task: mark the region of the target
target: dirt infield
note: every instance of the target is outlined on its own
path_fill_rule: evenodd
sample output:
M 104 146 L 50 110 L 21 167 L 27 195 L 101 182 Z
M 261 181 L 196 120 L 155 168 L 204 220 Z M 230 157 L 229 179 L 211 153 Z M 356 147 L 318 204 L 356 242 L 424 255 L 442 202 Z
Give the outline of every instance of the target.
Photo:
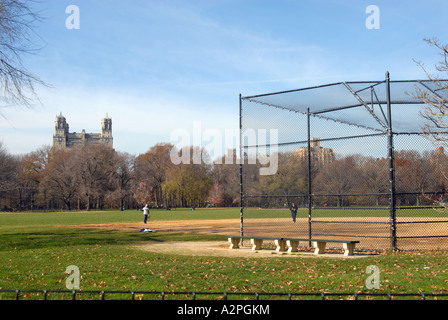
M 293 257 L 299 255 L 305 257 L 315 257 L 312 249 L 303 248 L 298 252 L 289 254 L 276 252 L 273 247 L 267 247 L 262 250 L 253 251 L 248 241 L 239 250 L 229 250 L 229 244 L 225 238 L 228 235 L 240 235 L 240 219 L 221 219 L 219 220 L 191 220 L 169 221 L 156 221 L 146 224 L 140 223 L 125 223 L 93 224 L 77 225 L 71 227 L 90 228 L 102 228 L 112 230 L 133 230 L 139 233 L 142 228 L 148 228 L 156 232 L 170 232 L 191 233 L 214 234 L 223 235 L 223 241 L 201 241 L 197 242 L 193 241 L 179 242 L 179 241 L 155 243 L 142 243 L 134 245 L 131 247 L 146 251 L 161 253 L 188 255 L 194 256 L 199 255 L 230 257 L 280 257 L 284 258 Z M 255 226 L 260 229 L 273 227 L 272 221 L 268 219 L 249 219 L 246 226 Z M 319 257 L 352 258 L 360 258 L 370 256 L 367 254 L 357 254 L 350 257 L 346 257 L 338 250 L 319 255 Z
M 143 228 L 148 228 L 157 232 L 169 232 L 192 233 L 212 234 L 231 235 L 239 235 L 240 225 L 240 219 L 218 219 L 216 220 L 193 220 L 159 221 L 149 221 L 146 225 L 142 222 L 134 223 L 116 223 L 94 224 L 85 224 L 73 226 L 73 227 L 88 228 L 101 228 L 113 230 L 132 230 L 139 231 Z
M 254 258 L 290 258 L 299 256 L 311 258 L 314 257 L 323 257 L 355 259 L 372 256 L 372 254 L 356 254 L 352 256 L 344 256 L 342 252 L 334 251 L 318 255 L 314 255 L 313 250 L 307 250 L 303 249 L 298 252 L 291 253 L 281 252 L 277 252 L 272 248 L 266 248 L 262 250 L 252 250 L 249 244 L 243 246 L 238 249 L 229 249 L 229 243 L 224 241 L 220 242 L 194 241 L 177 242 L 148 243 L 132 245 L 132 247 L 141 250 L 158 253 L 195 256 L 235 257 Z
M 312 225 L 313 238 L 359 240 L 357 249 L 370 250 L 386 250 L 391 247 L 390 234 L 390 226 L 388 218 L 331 218 L 331 221 L 321 221 L 316 219 Z M 143 228 L 148 228 L 158 232 L 169 232 L 192 233 L 223 235 L 223 242 L 226 235 L 240 235 L 240 219 L 217 219 L 215 220 L 195 220 L 149 221 L 147 225 L 142 222 L 131 223 L 84 224 L 70 227 L 95 228 L 101 228 L 113 230 L 133 230 L 138 232 Z M 397 232 L 397 245 L 400 250 L 423 250 L 448 249 L 448 239 L 442 236 L 448 234 L 448 223 L 431 223 L 430 217 L 420 221 L 416 218 L 399 218 Z M 276 219 L 244 219 L 244 235 L 256 236 L 308 238 L 309 232 L 308 218 L 298 218 L 294 224 L 291 219 L 280 218 Z

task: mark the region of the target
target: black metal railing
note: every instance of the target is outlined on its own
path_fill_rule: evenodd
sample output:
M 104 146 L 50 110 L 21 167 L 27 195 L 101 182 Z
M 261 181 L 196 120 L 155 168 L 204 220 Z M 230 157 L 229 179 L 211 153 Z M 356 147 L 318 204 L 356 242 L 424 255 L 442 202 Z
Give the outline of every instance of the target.
M 55 295 L 64 295 L 70 300 L 81 300 L 85 296 L 89 296 L 89 300 L 116 300 L 117 295 L 125 295 L 124 299 L 129 300 L 140 300 L 144 298 L 148 300 L 201 300 L 201 296 L 205 300 L 232 300 L 240 298 L 252 300 L 269 300 L 273 299 L 288 300 L 300 299 L 307 300 L 315 299 L 322 300 L 340 299 L 349 300 L 359 300 L 365 297 L 369 299 L 394 300 L 407 300 L 448 299 L 448 293 L 394 293 L 362 292 L 358 293 L 342 292 L 337 293 L 325 292 L 293 292 L 289 293 L 275 292 L 208 292 L 186 291 L 163 291 L 121 290 L 74 290 L 30 289 L 0 289 L 0 296 L 1 300 L 26 300 L 30 299 L 45 300 L 68 300 L 66 299 L 57 299 Z

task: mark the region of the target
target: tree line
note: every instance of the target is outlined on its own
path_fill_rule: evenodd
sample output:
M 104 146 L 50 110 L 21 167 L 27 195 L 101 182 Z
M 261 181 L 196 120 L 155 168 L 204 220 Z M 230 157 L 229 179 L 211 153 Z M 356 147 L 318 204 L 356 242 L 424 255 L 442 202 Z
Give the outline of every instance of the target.
M 233 161 L 201 161 L 173 164 L 170 157 L 173 152 L 183 152 L 170 143 L 158 143 L 146 152 L 137 156 L 99 145 L 93 145 L 61 151 L 52 151 L 49 146 L 44 146 L 32 152 L 19 156 L 9 154 L 4 145 L 0 143 L 0 211 L 34 210 L 83 210 L 117 208 L 131 209 L 148 204 L 160 207 L 202 207 L 207 205 L 222 206 L 240 206 L 239 162 L 234 155 Z M 339 158 L 326 166 L 314 162 L 311 168 L 312 187 L 313 205 L 324 206 L 372 205 L 388 205 L 389 174 L 388 159 L 354 155 Z M 293 152 L 278 153 L 278 171 L 272 175 L 259 175 L 260 163 L 244 164 L 244 194 L 265 196 L 247 198 L 244 206 L 279 207 L 294 201 L 300 205 L 306 205 L 308 184 L 308 167 L 305 159 L 297 157 Z M 446 189 L 446 174 L 448 166 L 448 157 L 442 152 L 420 152 L 413 150 L 395 151 L 395 174 L 398 205 L 418 205 L 432 200 L 424 195 L 425 191 L 444 193 Z M 199 154 L 203 157 L 208 157 L 206 150 L 200 150 L 196 147 L 188 147 L 191 154 Z
M 388 206 L 390 201 L 390 178 L 389 161 L 386 157 L 380 158 L 356 154 L 347 156 L 339 156 L 335 161 L 324 165 L 316 161 L 311 166 L 311 182 L 312 206 L 330 206 L 334 207 L 351 206 Z M 442 200 L 447 188 L 448 157 L 444 153 L 442 148 L 438 148 L 439 152 L 426 151 L 421 153 L 415 150 L 403 150 L 394 152 L 394 166 L 396 202 L 399 206 L 431 205 Z M 274 207 L 288 207 L 292 201 L 301 206 L 308 206 L 308 165 L 306 159 L 297 157 L 292 151 L 278 154 L 278 169 L 275 175 L 258 176 L 256 167 L 244 166 L 244 192 L 252 197 L 245 197 L 245 206 Z
M 144 153 L 137 156 L 124 152 L 119 152 L 101 145 L 93 145 L 54 152 L 49 146 L 44 146 L 32 152 L 19 156 L 9 154 L 5 146 L 0 143 L 0 210 L 5 211 L 32 210 L 84 210 L 114 208 L 135 208 L 147 204 L 160 207 L 199 207 L 208 204 L 223 206 L 239 205 L 238 172 L 238 164 L 221 165 L 223 166 L 191 163 L 172 164 L 170 154 L 175 146 L 168 143 L 159 143 Z M 201 154 L 206 154 L 206 150 L 201 150 Z

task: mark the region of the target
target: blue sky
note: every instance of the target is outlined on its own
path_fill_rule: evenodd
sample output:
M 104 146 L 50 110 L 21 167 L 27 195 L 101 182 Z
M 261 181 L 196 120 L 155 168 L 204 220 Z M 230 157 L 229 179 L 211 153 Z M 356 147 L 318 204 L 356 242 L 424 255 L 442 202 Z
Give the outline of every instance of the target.
M 342 81 L 369 80 L 382 80 L 388 70 L 393 80 L 424 79 L 425 75 L 413 60 L 420 60 L 431 70 L 439 58 L 438 53 L 421 39 L 436 37 L 443 43 L 448 43 L 448 21 L 446 17 L 448 2 L 440 0 L 416 1 L 403 1 L 357 0 L 353 1 L 245 0 L 168 0 L 161 1 L 143 0 L 97 0 L 75 1 L 49 0 L 34 4 L 44 18 L 35 31 L 41 37 L 35 42 L 42 49 L 35 54 L 22 57 L 25 66 L 50 84 L 52 88 L 36 88 L 40 101 L 29 108 L 18 106 L 1 110 L 6 119 L 0 117 L 0 137 L 10 153 L 19 154 L 29 152 L 52 142 L 55 116 L 62 112 L 73 131 L 99 132 L 102 118 L 108 113 L 113 122 L 114 146 L 116 150 L 137 154 L 144 153 L 157 142 L 169 142 L 172 131 L 180 129 L 192 132 L 195 121 L 200 121 L 203 130 L 210 129 L 224 131 L 238 128 L 238 96 L 285 90 Z M 364 23 L 369 15 L 365 12 L 367 5 L 376 5 L 380 11 L 380 30 L 369 30 Z M 66 7 L 73 4 L 79 8 L 80 29 L 66 29 Z

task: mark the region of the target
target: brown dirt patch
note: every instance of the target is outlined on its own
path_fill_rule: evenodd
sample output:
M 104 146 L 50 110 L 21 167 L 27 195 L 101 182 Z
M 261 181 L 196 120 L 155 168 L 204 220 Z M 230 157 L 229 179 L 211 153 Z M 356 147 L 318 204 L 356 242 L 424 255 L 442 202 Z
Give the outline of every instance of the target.
M 142 222 L 134 223 L 115 223 L 93 224 L 85 224 L 69 226 L 67 227 L 92 228 L 102 228 L 112 230 L 132 230 L 139 231 L 143 228 L 148 228 L 157 232 L 170 232 L 193 233 L 211 234 L 234 235 L 239 235 L 239 229 L 240 219 L 217 219 L 215 220 L 187 220 L 165 221 L 148 221 L 147 225 Z
M 145 243 L 133 245 L 132 247 L 142 250 L 151 252 L 169 254 L 195 256 L 233 257 L 256 258 L 288 258 L 300 256 L 301 257 L 314 257 L 351 258 L 359 258 L 371 256 L 372 255 L 360 254 L 355 254 L 354 256 L 346 257 L 341 253 L 337 252 L 331 252 L 319 255 L 315 255 L 311 250 L 303 250 L 295 253 L 277 252 L 272 248 L 266 248 L 262 250 L 252 250 L 249 244 L 237 249 L 229 249 L 229 242 L 203 241 L 194 242 L 192 241 L 181 242 L 177 241 L 172 242 L 152 243 Z
M 312 230 L 314 239 L 333 234 L 333 239 L 359 240 L 361 242 L 356 247 L 357 249 L 372 250 L 385 250 L 390 248 L 390 227 L 388 218 L 331 218 L 332 222 L 325 221 L 321 222 L 313 220 Z M 240 235 L 240 219 L 213 219 L 211 220 L 185 220 L 155 221 L 149 220 L 146 225 L 142 222 L 128 223 L 85 224 L 65 227 L 96 228 L 101 228 L 113 230 L 133 230 L 138 232 L 143 228 L 148 228 L 158 232 L 172 232 L 209 234 L 222 235 L 225 242 L 225 235 Z M 448 249 L 448 238 L 442 237 L 448 233 L 448 223 L 423 223 L 431 220 L 431 218 L 421 218 L 421 223 L 416 223 L 419 218 L 399 218 L 397 230 L 397 244 L 399 249 L 406 250 Z M 254 236 L 274 236 L 304 238 L 308 238 L 308 218 L 298 218 L 296 223 L 292 223 L 291 219 L 280 218 L 276 219 L 244 219 L 244 234 Z M 418 235 L 423 238 L 411 238 Z M 354 238 L 353 235 L 357 235 L 361 237 Z
M 191 241 L 181 242 L 176 241 L 171 242 L 136 244 L 133 247 L 152 252 L 162 252 L 172 254 L 199 255 L 224 256 L 231 257 L 293 257 L 299 255 L 313 257 L 312 249 L 305 248 L 297 253 L 292 253 L 276 252 L 273 247 L 267 246 L 264 250 L 253 251 L 248 241 L 246 241 L 244 246 L 239 249 L 229 250 L 229 244 L 225 238 L 228 235 L 240 235 L 240 219 L 217 219 L 215 220 L 189 220 L 167 221 L 149 221 L 146 225 L 142 222 L 134 223 L 119 223 L 87 224 L 67 226 L 65 227 L 92 228 L 97 228 L 113 230 L 133 230 L 139 233 L 142 228 L 148 228 L 156 232 L 170 232 L 189 233 L 212 234 L 223 235 L 223 241 L 215 241 L 211 242 L 203 241 L 195 242 Z M 295 225 L 289 219 L 285 221 L 278 219 L 274 221 L 270 219 L 247 219 L 244 224 L 245 229 L 252 235 L 255 233 L 262 235 L 276 236 L 268 232 L 271 228 L 284 228 L 290 236 L 303 237 L 307 237 L 306 232 L 300 232 L 307 224 L 307 219 L 298 219 Z M 336 251 L 328 253 L 318 256 L 322 257 L 344 257 L 340 252 Z M 362 255 L 358 254 L 353 257 L 362 257 L 368 255 Z

